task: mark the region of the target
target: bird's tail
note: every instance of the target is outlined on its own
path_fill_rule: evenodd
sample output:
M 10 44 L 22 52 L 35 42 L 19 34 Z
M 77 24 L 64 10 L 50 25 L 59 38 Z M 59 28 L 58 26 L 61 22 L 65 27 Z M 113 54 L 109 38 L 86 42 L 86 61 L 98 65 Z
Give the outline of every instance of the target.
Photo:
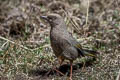
M 98 55 L 96 54 L 100 54 L 96 51 L 91 50 L 83 49 L 82 53 L 83 51 L 83 55 L 87 56 L 96 57 Z
M 98 55 L 96 54 L 100 54 L 96 51 L 84 49 L 82 47 L 80 44 L 76 44 L 78 45 L 75 45 L 75 47 L 78 51 L 81 56 L 87 56 L 96 57 Z

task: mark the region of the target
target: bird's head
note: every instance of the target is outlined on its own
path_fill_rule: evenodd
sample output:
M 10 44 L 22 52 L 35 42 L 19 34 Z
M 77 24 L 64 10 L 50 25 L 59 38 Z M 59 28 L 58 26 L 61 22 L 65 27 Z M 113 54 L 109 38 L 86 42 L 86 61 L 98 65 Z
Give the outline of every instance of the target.
M 41 16 L 41 18 L 47 20 L 51 26 L 53 26 L 57 25 L 62 21 L 63 21 L 62 17 L 58 14 L 52 13 L 50 14 L 49 14 L 45 16 Z

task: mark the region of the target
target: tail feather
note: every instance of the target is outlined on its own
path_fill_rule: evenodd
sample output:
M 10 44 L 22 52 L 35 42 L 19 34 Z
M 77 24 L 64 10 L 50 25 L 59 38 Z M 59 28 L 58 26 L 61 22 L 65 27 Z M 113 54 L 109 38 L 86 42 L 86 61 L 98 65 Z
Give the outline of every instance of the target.
M 100 54 L 96 51 L 91 50 L 83 49 L 83 52 L 85 56 L 89 56 L 96 57 L 97 54 Z
M 82 57 L 87 56 L 96 57 L 97 54 L 100 54 L 96 51 L 86 49 L 82 49 L 82 46 L 79 44 L 76 45 L 74 47 L 78 50 L 79 54 L 79 55 L 84 56 Z

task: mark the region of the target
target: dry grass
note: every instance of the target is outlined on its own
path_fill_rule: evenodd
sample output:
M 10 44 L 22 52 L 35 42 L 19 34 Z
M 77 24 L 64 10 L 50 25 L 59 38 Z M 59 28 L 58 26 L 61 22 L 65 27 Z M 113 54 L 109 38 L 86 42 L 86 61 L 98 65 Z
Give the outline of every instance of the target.
M 85 2 L 82 2 L 82 0 L 75 0 L 77 1 L 69 0 L 56 1 L 54 0 L 36 0 L 38 1 L 30 0 L 25 0 L 27 1 L 22 0 L 18 1 L 14 0 L 8 1 L 2 1 L 4 0 L 0 1 L 0 80 L 56 80 L 65 80 L 68 78 L 69 72 L 69 65 L 66 64 L 67 62 L 62 66 L 59 67 L 57 60 L 52 51 L 51 46 L 50 48 L 49 31 L 50 29 L 49 24 L 42 22 L 39 17 L 48 13 L 50 13 L 54 12 L 59 14 L 64 17 L 67 27 L 69 25 L 68 30 L 73 33 L 73 35 L 81 44 L 84 48 L 93 49 L 99 51 L 100 53 L 97 60 L 95 61 L 91 58 L 82 58 L 78 59 L 74 62 L 73 71 L 73 80 L 119 80 L 120 60 L 120 11 L 120 6 L 119 8 L 120 1 L 118 0 L 100 0 L 102 1 L 97 0 L 91 1 L 89 2 L 89 6 L 85 6 Z M 58 69 L 67 75 L 61 76 L 54 71 L 51 71 L 49 75 L 48 76 L 44 75 L 48 72 L 47 71 L 51 69 L 53 65 L 57 65 Z M 84 62 L 85 66 L 83 67 Z

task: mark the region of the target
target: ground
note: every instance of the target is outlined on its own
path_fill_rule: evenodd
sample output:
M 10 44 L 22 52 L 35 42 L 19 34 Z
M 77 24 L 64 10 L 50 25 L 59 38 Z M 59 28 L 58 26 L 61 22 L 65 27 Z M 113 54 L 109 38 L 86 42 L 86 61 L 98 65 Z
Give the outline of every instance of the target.
M 120 18 L 120 5 L 119 7 L 120 1 L 118 0 L 63 0 L 9 0 L 1 0 L 0 3 L 0 80 L 64 80 L 68 79 L 69 75 L 70 66 L 68 61 L 64 61 L 63 65 L 59 66 L 58 61 L 56 57 L 53 53 L 52 49 L 50 45 L 49 33 L 50 29 L 50 25 L 46 22 L 41 20 L 39 16 L 45 15 L 49 13 L 57 13 L 61 15 L 63 17 L 66 24 L 70 33 L 80 42 L 83 47 L 83 48 L 95 50 L 99 52 L 101 54 L 98 54 L 96 59 L 89 57 L 78 58 L 78 59 L 74 61 L 73 66 L 73 80 L 120 80 L 116 78 L 120 75 Z M 57 69 L 65 74 L 64 76 L 61 75 L 57 73 L 53 70 L 51 70 L 54 65 L 56 65 Z M 48 70 L 49 71 L 51 72 L 47 74 Z

